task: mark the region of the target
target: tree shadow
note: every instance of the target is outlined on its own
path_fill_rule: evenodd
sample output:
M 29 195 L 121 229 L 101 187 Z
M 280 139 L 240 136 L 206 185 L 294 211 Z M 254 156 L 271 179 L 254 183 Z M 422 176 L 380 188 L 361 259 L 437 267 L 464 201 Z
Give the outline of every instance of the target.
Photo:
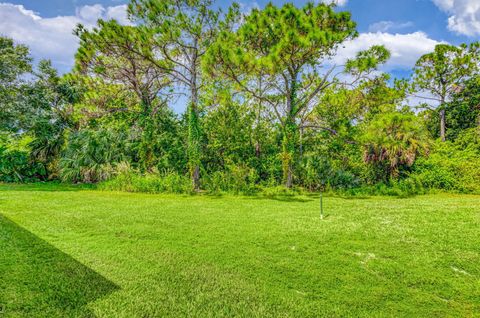
M 0 214 L 0 305 L 3 309 L 5 316 L 40 317 L 94 317 L 93 312 L 85 305 L 120 289 L 117 285 L 48 243 L 18 225 Z
M 304 203 L 313 201 L 314 199 L 308 197 L 304 197 L 293 195 L 257 195 L 259 196 L 249 197 L 250 199 L 259 200 L 271 200 L 283 202 L 299 202 Z

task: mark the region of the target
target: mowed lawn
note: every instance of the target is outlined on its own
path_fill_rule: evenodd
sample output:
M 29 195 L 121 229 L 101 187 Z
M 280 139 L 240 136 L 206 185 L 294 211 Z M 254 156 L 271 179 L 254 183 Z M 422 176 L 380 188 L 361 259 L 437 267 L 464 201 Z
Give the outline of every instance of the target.
M 406 199 L 388 198 L 346 199 L 330 197 L 323 199 L 327 217 L 320 221 L 318 197 L 275 198 L 156 195 L 104 192 L 57 186 L 0 186 L 0 311 L 0 317 L 332 317 L 480 317 L 480 196 L 446 195 L 420 196 Z

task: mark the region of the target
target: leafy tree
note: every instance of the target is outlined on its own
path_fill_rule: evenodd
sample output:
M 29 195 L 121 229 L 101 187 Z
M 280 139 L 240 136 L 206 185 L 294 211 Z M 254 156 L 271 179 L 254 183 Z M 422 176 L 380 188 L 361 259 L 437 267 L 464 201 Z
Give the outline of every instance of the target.
M 32 59 L 29 55 L 29 50 L 25 45 L 15 45 L 12 39 L 2 36 L 0 39 L 0 84 L 2 88 L 5 88 L 16 83 L 20 80 L 19 76 L 32 71 L 31 64 Z
M 452 140 L 456 140 L 465 130 L 476 127 L 480 127 L 480 75 L 476 75 L 476 76 L 464 83 L 464 84 L 461 90 L 452 96 L 452 101 L 446 105 L 446 124 L 449 128 L 447 134 L 448 139 Z
M 395 112 L 405 98 L 405 92 L 402 85 L 391 85 L 387 74 L 370 80 L 366 80 L 356 87 L 347 87 L 343 85 L 335 85 L 326 90 L 319 102 L 314 108 L 310 115 L 300 127 L 312 129 L 301 129 L 301 156 L 302 167 L 299 169 L 301 173 L 301 184 L 311 189 L 318 189 L 321 185 L 346 188 L 358 186 L 366 171 L 362 158 L 362 139 L 363 127 L 376 118 L 380 114 Z
M 159 68 L 143 58 L 139 53 L 152 56 L 151 47 L 145 44 L 145 33 L 141 33 L 137 27 L 120 25 L 115 20 L 107 21 L 98 20 L 98 27 L 90 31 L 80 25 L 76 28 L 76 33 L 80 39 L 81 45 L 76 55 L 76 67 L 83 74 L 99 77 L 109 83 L 122 85 L 136 95 L 140 105 L 139 124 L 142 128 L 141 159 L 147 170 L 153 169 L 155 156 L 153 146 L 156 141 L 151 138 L 156 135 L 154 122 L 159 115 L 164 113 L 161 109 L 166 108 L 168 89 L 171 81 L 163 68 Z M 123 110 L 131 111 L 130 107 Z M 158 58 L 157 64 L 162 63 Z
M 194 190 L 198 190 L 200 186 L 201 131 L 199 122 L 200 108 L 200 96 L 204 81 L 201 63 L 206 51 L 216 36 L 219 18 L 219 13 L 211 9 L 212 0 L 132 0 L 129 6 L 129 13 L 141 27 L 149 42 L 143 41 L 143 43 L 152 49 L 147 52 L 139 52 L 144 58 L 160 69 L 169 73 L 171 78 L 182 89 L 176 92 L 185 94 L 189 97 L 188 112 L 188 150 L 189 166 Z M 167 64 L 159 61 L 159 57 L 167 62 Z
M 26 106 L 22 101 L 22 88 L 25 83 L 24 79 L 24 75 L 31 72 L 32 68 L 31 64 L 32 60 L 29 55 L 29 51 L 27 47 L 23 45 L 17 45 L 9 38 L 0 36 L 0 130 L 17 132 L 21 127 L 24 116 L 24 111 Z
M 75 128 L 76 123 L 73 117 L 74 113 L 73 104 L 80 98 L 74 83 L 70 82 L 67 77 L 60 77 L 57 72 L 52 66 L 50 61 L 42 60 L 34 73 L 35 77 L 35 81 L 25 89 L 25 100 L 29 105 L 30 113 L 30 121 L 26 127 L 27 132 L 34 138 L 29 145 L 31 151 L 30 155 L 32 160 L 41 164 L 45 167 L 45 170 L 50 177 L 55 177 L 58 169 L 57 165 L 60 154 L 65 142 L 65 138 L 66 132 L 70 129 Z
M 433 101 L 439 104 L 438 108 L 440 128 L 440 137 L 442 141 L 446 141 L 446 103 L 450 101 L 453 94 L 461 90 L 464 82 L 479 71 L 480 63 L 480 43 L 476 42 L 468 46 L 464 44 L 460 46 L 456 46 L 445 44 L 440 44 L 436 46 L 434 52 L 426 54 L 418 60 L 414 69 L 413 82 L 413 91 L 425 91 L 431 94 L 431 97 L 415 95 Z M 432 110 L 429 106 L 425 106 Z
M 12 40 L 0 37 L 0 58 L 1 62 L 0 87 L 0 103 L 2 110 L 0 116 L 1 130 L 15 134 L 19 139 L 27 135 L 33 138 L 28 146 L 30 152 L 29 159 L 38 166 L 43 166 L 43 177 L 55 170 L 55 163 L 59 155 L 64 142 L 63 135 L 64 129 L 70 125 L 71 109 L 70 103 L 73 97 L 73 91 L 67 83 L 63 82 L 49 61 L 40 61 L 34 72 L 31 65 L 31 59 L 28 55 L 28 50 L 25 46 L 19 45 L 15 46 Z M 35 174 L 40 177 L 40 171 L 35 167 Z M 30 77 L 25 76 L 30 73 Z
M 107 126 L 111 125 L 126 126 L 125 129 L 133 125 L 135 120 L 142 111 L 138 98 L 134 93 L 123 85 L 106 81 L 101 78 L 74 73 L 66 75 L 66 80 L 76 86 L 80 94 L 80 98 L 78 98 L 74 104 L 74 117 L 77 123 L 79 129 L 93 128 L 105 125 Z
M 323 91 L 336 81 L 334 74 L 336 66 L 325 69 L 330 63 L 329 59 L 341 43 L 356 36 L 355 25 L 348 12 L 335 12 L 332 6 L 309 3 L 302 8 L 297 8 L 291 2 L 279 8 L 271 3 L 262 10 L 256 9 L 244 16 L 243 23 L 235 30 L 224 30 L 209 50 L 208 58 L 205 62 L 205 67 L 213 75 L 221 74 L 236 84 L 238 88 L 266 104 L 274 111 L 281 126 L 283 135 L 282 148 L 283 181 L 288 188 L 293 185 L 293 166 L 299 135 L 299 120 L 307 116 Z M 367 52 L 359 54 L 358 59 L 347 63 L 346 70 L 357 75 L 357 79 L 362 77 L 373 66 L 377 66 L 379 61 L 388 59 L 389 53 L 382 47 L 376 47 Z M 256 81 L 262 83 L 263 87 L 255 86 Z
M 90 31 L 79 24 L 75 32 L 80 39 L 80 47 L 76 55 L 76 68 L 83 74 L 99 77 L 111 83 L 120 83 L 133 92 L 138 98 L 143 112 L 147 116 L 157 111 L 159 107 L 165 106 L 164 100 L 159 101 L 161 91 L 165 93 L 165 89 L 170 85 L 170 81 L 164 72 L 141 58 L 136 52 L 147 52 L 150 47 L 142 44 L 142 36 L 136 27 L 120 25 L 115 20 L 107 21 L 98 20 L 98 27 Z
M 256 169 L 258 173 L 265 176 L 268 170 L 261 162 L 268 161 L 268 157 L 275 153 L 277 144 L 271 133 L 273 126 L 264 118 L 259 118 L 256 108 L 250 107 L 249 103 L 243 103 L 235 100 L 228 90 L 224 90 L 219 94 L 215 94 L 212 98 L 213 105 L 206 101 L 207 107 L 212 108 L 205 115 L 202 121 L 206 139 L 205 147 L 205 163 L 209 173 L 220 169 L 224 169 L 229 165 L 244 165 Z
M 187 166 L 185 148 L 184 146 L 186 137 L 184 131 L 186 127 L 173 111 L 168 108 L 161 108 L 149 122 L 150 129 L 145 130 L 141 139 L 135 138 L 135 134 L 132 134 L 130 142 L 132 144 L 134 153 L 132 154 L 132 158 L 139 162 L 140 170 L 153 171 L 170 172 L 174 171 L 183 174 Z M 138 159 L 134 156 L 138 154 Z

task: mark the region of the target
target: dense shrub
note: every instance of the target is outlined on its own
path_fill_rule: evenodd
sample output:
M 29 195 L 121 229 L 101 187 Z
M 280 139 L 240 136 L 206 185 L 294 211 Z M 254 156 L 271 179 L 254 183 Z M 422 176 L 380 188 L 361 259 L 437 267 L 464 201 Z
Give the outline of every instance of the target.
M 142 174 L 132 168 L 126 163 L 120 163 L 117 167 L 115 172 L 116 176 L 107 181 L 100 184 L 99 189 L 108 190 L 132 192 L 157 193 L 189 193 L 192 187 L 190 179 L 186 177 L 173 172 L 169 172 L 163 173 L 153 172 Z
M 336 166 L 334 161 L 324 157 L 318 156 L 311 156 L 304 159 L 303 169 L 300 169 L 300 178 L 299 182 L 302 186 L 311 191 L 316 191 L 322 188 L 347 189 L 357 187 L 359 184 L 359 178 L 352 172 Z
M 43 165 L 33 162 L 29 160 L 29 152 L 20 150 L 10 150 L 1 146 L 0 147 L 0 182 L 31 182 L 40 180 L 46 173 Z
M 113 176 L 115 171 L 114 166 L 124 159 L 124 145 L 125 137 L 120 133 L 108 130 L 86 130 L 74 133 L 69 138 L 67 146 L 60 161 L 60 175 L 63 181 L 76 182 L 93 183 L 106 180 Z
M 416 162 L 411 178 L 416 177 L 426 189 L 438 189 L 468 193 L 476 193 L 480 192 L 480 155 L 473 147 L 469 147 L 462 149 L 461 145 L 449 143 L 438 143 L 435 150 L 428 158 L 422 158 Z
M 258 175 L 255 169 L 242 165 L 228 165 L 225 171 L 216 171 L 204 177 L 202 181 L 203 188 L 210 193 L 216 193 L 227 192 L 237 194 L 252 194 L 258 191 L 257 180 L 258 182 Z

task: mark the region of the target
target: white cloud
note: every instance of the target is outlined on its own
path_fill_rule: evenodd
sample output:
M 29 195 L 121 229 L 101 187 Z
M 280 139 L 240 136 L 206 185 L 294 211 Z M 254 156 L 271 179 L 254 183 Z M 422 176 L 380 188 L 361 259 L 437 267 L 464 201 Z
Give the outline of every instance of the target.
M 0 34 L 6 36 L 13 38 L 16 42 L 28 45 L 31 50 L 33 56 L 38 59 L 43 58 L 51 59 L 62 71 L 67 71 L 73 64 L 73 58 L 78 46 L 78 40 L 73 34 L 73 30 L 79 22 L 87 27 L 92 27 L 99 18 L 108 19 L 116 18 L 120 23 L 128 24 L 125 5 L 115 6 L 106 8 L 101 5 L 84 6 L 77 8 L 75 15 L 69 16 L 60 16 L 49 18 L 43 18 L 36 13 L 27 9 L 22 5 L 16 5 L 9 3 L 0 3 Z
M 420 56 L 433 51 L 436 45 L 442 42 L 431 39 L 423 32 L 417 32 L 406 34 L 394 34 L 382 32 L 361 33 L 356 39 L 346 42 L 343 48 L 340 48 L 336 57 L 334 57 L 334 62 L 338 64 L 344 63 L 346 59 L 355 57 L 356 53 L 369 48 L 374 45 L 384 45 L 391 53 L 391 58 L 384 67 L 387 69 L 411 69 L 414 65 Z
M 346 5 L 348 1 L 349 0 L 320 0 L 319 2 L 327 4 L 331 4 L 333 3 L 340 7 L 342 7 Z
M 380 21 L 375 23 L 374 23 L 369 26 L 369 32 L 386 32 L 390 30 L 399 30 L 411 27 L 414 25 L 411 21 L 407 22 L 398 23 L 391 21 Z
M 432 0 L 436 6 L 440 8 L 440 9 L 445 11 L 448 10 L 454 6 L 454 1 L 456 0 Z
M 88 22 L 90 24 L 95 24 L 97 20 L 103 16 L 105 12 L 105 8 L 101 5 L 99 4 L 95 4 L 93 5 L 87 5 L 80 7 L 79 6 L 76 10 L 76 16 L 84 21 Z
M 127 13 L 127 5 L 121 5 L 117 6 L 107 7 L 105 16 L 107 20 L 112 19 L 113 19 L 117 20 L 120 24 L 129 25 L 131 24 L 131 21 L 129 21 Z
M 448 19 L 448 29 L 459 34 L 470 36 L 480 35 L 480 0 L 432 0 L 440 9 L 450 15 Z
M 260 8 L 259 4 L 255 1 L 248 3 L 241 2 L 237 3 L 239 4 L 241 13 L 246 15 L 250 14 L 253 9 L 260 9 Z

